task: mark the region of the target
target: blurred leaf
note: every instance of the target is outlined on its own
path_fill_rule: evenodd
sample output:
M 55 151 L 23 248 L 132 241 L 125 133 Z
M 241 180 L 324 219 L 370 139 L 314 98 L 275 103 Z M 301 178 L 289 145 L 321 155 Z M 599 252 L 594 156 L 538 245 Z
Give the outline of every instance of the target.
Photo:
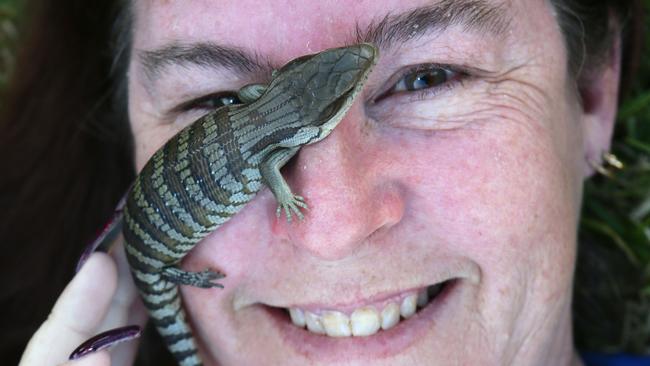
M 606 223 L 589 219 L 583 219 L 582 223 L 585 227 L 587 229 L 593 230 L 602 234 L 610 238 L 615 245 L 624 253 L 630 262 L 637 266 L 641 263 L 640 262 L 635 253 L 629 246 L 625 240 L 612 228 L 611 224 Z
M 624 141 L 628 144 L 628 145 L 637 149 L 638 149 L 647 154 L 650 154 L 650 142 L 647 143 L 642 141 L 637 140 L 632 138 L 629 138 Z
M 650 90 L 633 99 L 629 100 L 624 103 L 620 109 L 618 118 L 621 120 L 627 119 L 637 114 L 650 107 Z

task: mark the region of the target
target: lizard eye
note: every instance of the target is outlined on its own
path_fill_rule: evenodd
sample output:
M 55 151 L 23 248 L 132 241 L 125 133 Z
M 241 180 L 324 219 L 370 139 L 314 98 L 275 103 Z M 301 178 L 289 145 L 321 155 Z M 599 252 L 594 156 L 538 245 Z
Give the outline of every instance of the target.
M 221 92 L 200 97 L 184 104 L 180 108 L 180 110 L 185 111 L 201 109 L 206 110 L 211 110 L 219 108 L 227 105 L 242 104 L 235 92 Z

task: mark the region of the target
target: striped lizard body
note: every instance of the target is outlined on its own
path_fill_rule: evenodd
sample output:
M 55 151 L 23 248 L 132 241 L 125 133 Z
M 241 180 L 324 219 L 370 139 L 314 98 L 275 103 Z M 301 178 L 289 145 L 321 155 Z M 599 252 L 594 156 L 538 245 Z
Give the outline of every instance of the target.
M 277 215 L 283 210 L 290 221 L 292 214 L 302 218 L 300 209 L 307 207 L 302 197 L 294 195 L 280 172 L 280 168 L 304 146 L 325 138 L 340 121 L 358 95 L 377 57 L 377 49 L 368 43 L 327 50 L 320 53 L 298 58 L 274 73 L 268 86 L 252 85 L 242 88 L 238 94 L 244 104 L 224 106 L 202 117 L 178 133 L 153 155 L 136 179 L 125 206 L 123 227 L 127 257 L 136 285 L 155 324 L 170 350 L 182 366 L 194 366 L 202 364 L 179 297 L 178 285 L 191 285 L 206 288 L 223 286 L 213 281 L 223 277 L 220 273 L 208 270 L 201 272 L 186 272 L 179 267 L 180 262 L 196 243 L 230 219 L 265 186 L 269 187 L 278 202 Z

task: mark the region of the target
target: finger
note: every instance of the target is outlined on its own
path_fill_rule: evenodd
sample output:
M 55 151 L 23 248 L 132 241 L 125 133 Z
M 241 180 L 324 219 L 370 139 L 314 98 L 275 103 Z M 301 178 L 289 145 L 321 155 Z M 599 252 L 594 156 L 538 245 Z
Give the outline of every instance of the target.
M 144 325 L 146 318 L 146 312 L 144 306 L 140 300 L 134 283 L 131 274 L 124 250 L 123 241 L 122 239 L 114 247 L 111 254 L 117 266 L 118 280 L 117 289 L 112 299 L 111 307 L 103 323 L 106 329 L 127 324 L 133 324 Z
M 101 253 L 94 253 L 64 290 L 55 304 L 48 318 L 34 335 L 28 345 L 19 366 L 33 366 L 52 365 L 66 361 L 71 351 L 82 342 L 97 332 L 97 328 L 104 318 L 116 288 L 117 280 L 117 270 L 113 261 L 108 255 Z
M 118 275 L 118 285 L 115 293 L 108 313 L 100 328 L 104 330 L 122 326 L 126 324 L 130 325 L 137 324 L 143 329 L 148 316 L 145 308 L 139 297 L 130 272 L 123 245 L 123 239 L 120 235 L 119 242 L 113 248 L 111 255 L 114 259 L 117 265 Z M 119 365 L 128 365 L 132 364 L 137 352 L 138 341 L 131 341 L 121 343 L 111 349 L 111 354 L 113 363 Z
M 99 351 L 76 360 L 68 361 L 59 366 L 111 366 L 111 358 L 108 352 L 105 350 L 103 351 Z

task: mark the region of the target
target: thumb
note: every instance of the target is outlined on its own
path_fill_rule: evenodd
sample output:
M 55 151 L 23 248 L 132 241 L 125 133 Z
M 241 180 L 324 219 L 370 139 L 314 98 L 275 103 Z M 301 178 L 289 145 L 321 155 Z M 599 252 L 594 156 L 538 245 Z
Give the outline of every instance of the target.
M 31 366 L 54 365 L 66 362 L 70 353 L 77 345 L 96 333 L 107 312 L 117 285 L 117 270 L 114 262 L 106 253 L 94 253 L 64 290 L 58 299 L 48 317 L 31 339 L 18 366 Z

